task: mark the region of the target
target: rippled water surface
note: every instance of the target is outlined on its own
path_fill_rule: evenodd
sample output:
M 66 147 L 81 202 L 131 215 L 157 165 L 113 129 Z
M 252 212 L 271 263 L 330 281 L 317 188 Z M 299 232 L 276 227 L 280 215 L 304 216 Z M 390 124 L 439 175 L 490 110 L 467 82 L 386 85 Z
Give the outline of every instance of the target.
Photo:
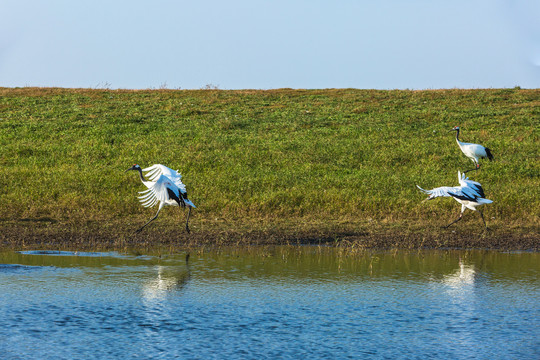
M 186 253 L 138 256 L 114 253 L 82 253 L 38 251 L 0 253 L 0 358 L 5 359 L 200 359 L 352 358 L 540 359 L 540 255 L 536 253 L 511 253 L 438 251 L 406 253 L 368 253 L 360 255 L 346 255 L 334 249 L 277 247 L 271 248 L 200 253 L 192 252 L 186 265 Z

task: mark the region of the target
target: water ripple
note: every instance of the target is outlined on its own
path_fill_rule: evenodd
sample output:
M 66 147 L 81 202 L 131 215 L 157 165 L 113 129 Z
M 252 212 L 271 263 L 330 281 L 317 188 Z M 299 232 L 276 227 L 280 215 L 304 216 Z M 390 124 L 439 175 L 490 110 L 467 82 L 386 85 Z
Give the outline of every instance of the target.
M 244 256 L 210 255 L 193 256 L 190 264 L 186 265 L 184 255 L 148 259 L 101 257 L 95 261 L 68 263 L 62 257 L 42 254 L 39 261 L 49 267 L 9 263 L 10 256 L 4 256 L 0 268 L 0 353 L 3 359 L 105 359 L 146 358 L 160 359 L 183 358 L 197 359 L 352 358 L 538 358 L 540 351 L 540 310 L 537 303 L 540 293 L 538 256 L 534 254 L 506 254 L 434 253 L 421 256 L 408 254 L 378 255 L 375 263 L 373 256 L 341 259 L 334 254 L 300 254 L 269 257 L 255 253 Z M 36 261 L 33 254 L 15 254 L 13 261 Z

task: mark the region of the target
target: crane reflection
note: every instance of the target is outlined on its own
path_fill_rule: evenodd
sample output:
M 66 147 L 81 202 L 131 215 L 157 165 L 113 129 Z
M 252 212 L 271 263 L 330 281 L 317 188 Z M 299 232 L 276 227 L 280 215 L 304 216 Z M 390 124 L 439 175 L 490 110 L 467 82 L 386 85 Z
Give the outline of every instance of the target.
M 186 287 L 190 279 L 189 253 L 186 256 L 186 262 L 185 266 L 181 265 L 155 265 L 155 276 L 144 282 L 142 288 L 142 298 L 146 301 L 152 302 L 153 301 L 162 299 L 171 293 L 180 291 Z

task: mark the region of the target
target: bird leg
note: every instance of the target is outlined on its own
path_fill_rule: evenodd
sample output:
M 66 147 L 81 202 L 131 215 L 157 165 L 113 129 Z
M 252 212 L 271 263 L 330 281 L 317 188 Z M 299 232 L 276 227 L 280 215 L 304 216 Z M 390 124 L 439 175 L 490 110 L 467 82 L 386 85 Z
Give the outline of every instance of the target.
M 188 206 L 188 213 L 186 219 L 186 229 L 187 233 L 191 233 L 190 232 L 188 225 L 189 218 L 191 210 L 191 206 Z
M 445 228 L 445 229 L 449 227 L 455 223 L 461 220 L 462 218 L 463 213 L 461 211 L 459 218 L 456 220 L 452 222 L 443 228 Z
M 149 220 L 149 221 L 136 231 L 136 233 L 137 233 L 141 232 L 144 227 L 145 227 L 151 222 L 157 218 L 159 213 L 163 206 L 161 203 L 160 205 L 157 212 L 155 216 Z
M 483 214 L 481 210 L 478 210 L 478 211 L 480 214 L 486 229 L 487 230 L 488 228 L 486 222 L 485 222 Z

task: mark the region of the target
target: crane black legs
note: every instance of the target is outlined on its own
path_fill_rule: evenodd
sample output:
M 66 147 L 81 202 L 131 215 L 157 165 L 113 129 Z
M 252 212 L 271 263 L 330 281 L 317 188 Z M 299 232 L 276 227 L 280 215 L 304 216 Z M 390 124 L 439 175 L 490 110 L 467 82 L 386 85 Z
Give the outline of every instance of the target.
M 488 230 L 487 224 L 486 223 L 484 219 L 484 217 L 482 211 L 478 210 L 478 211 L 480 214 L 484 224 L 486 230 Z
M 461 220 L 463 215 L 463 214 L 461 211 L 459 218 L 456 220 L 452 222 L 446 226 L 445 226 L 442 228 L 446 228 L 445 229 L 449 227 L 455 223 Z
M 189 218 L 191 210 L 191 206 L 188 206 L 188 213 L 186 219 L 186 229 L 187 233 L 191 233 L 190 232 L 188 225 Z
M 156 214 L 153 218 L 152 218 L 140 228 L 137 231 L 136 229 L 136 233 L 138 233 L 142 231 L 144 227 L 145 227 L 151 222 L 157 218 L 163 206 L 161 204 Z M 188 206 L 188 213 L 186 217 L 186 223 L 185 225 L 187 233 L 190 233 L 190 230 L 188 224 L 191 210 L 191 206 Z
M 463 214 L 461 211 L 459 218 L 455 220 L 446 226 L 442 227 L 446 229 L 455 223 L 461 220 L 463 215 Z M 477 210 L 480 214 L 484 225 L 486 230 L 488 230 L 488 228 L 484 218 L 483 214 L 481 210 Z
M 136 233 L 137 233 L 141 232 L 143 228 L 147 226 L 147 225 L 158 217 L 159 213 L 163 206 L 160 206 L 158 209 L 158 210 L 155 216 L 152 218 L 140 228 L 137 231 L 136 229 Z

